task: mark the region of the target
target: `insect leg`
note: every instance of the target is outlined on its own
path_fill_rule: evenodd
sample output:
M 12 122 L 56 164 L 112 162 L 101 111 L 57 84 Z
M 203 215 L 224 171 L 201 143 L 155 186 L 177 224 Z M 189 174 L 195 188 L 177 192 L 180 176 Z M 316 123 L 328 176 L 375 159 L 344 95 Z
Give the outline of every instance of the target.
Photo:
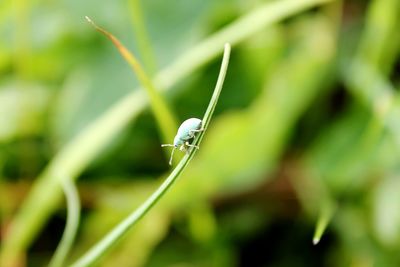
M 197 148 L 195 149 L 199 149 L 199 146 L 190 144 L 189 143 L 187 140 L 185 143 L 185 146 Z
M 161 147 L 174 147 L 174 145 L 172 144 L 162 144 Z
M 176 148 L 174 147 L 172 150 L 169 162 L 169 165 L 172 166 L 172 161 L 174 153 L 174 152 Z
M 201 129 L 195 130 L 190 130 L 189 133 L 190 136 L 193 136 L 195 133 L 204 131 L 206 129 L 202 128 Z

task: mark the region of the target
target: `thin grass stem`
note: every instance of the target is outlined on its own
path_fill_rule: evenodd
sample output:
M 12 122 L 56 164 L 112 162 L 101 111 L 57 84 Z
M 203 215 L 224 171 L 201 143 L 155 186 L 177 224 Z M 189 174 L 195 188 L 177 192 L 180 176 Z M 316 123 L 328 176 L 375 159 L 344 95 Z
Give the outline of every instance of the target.
M 116 243 L 137 223 L 143 218 L 168 190 L 174 183 L 193 157 L 197 150 L 198 149 L 192 148 L 182 159 L 180 162 L 172 172 L 161 185 L 143 204 L 112 230 L 100 241 L 95 245 L 85 254 L 70 267 L 84 267 L 93 265 L 96 262 Z M 203 127 L 206 129 L 198 134 L 193 143 L 194 144 L 199 145 L 209 124 L 222 89 L 229 62 L 230 52 L 231 49 L 229 44 L 225 44 L 224 54 L 220 71 L 215 89 L 207 109 L 203 118 Z
M 67 206 L 67 220 L 65 229 L 61 240 L 49 264 L 49 267 L 61 267 L 65 265 L 65 261 L 68 254 L 71 248 L 73 243 L 78 229 L 80 217 L 80 202 L 78 192 L 76 187 L 73 181 L 69 178 L 64 178 L 59 180 L 65 195 Z
M 150 76 L 154 74 L 156 70 L 156 60 L 153 52 L 152 47 L 148 33 L 146 29 L 142 6 L 141 4 L 141 0 L 129 0 L 128 4 L 130 11 L 130 16 L 135 35 L 137 42 L 138 48 L 143 60 L 145 66 L 148 73 L 150 73 Z
M 336 204 L 332 201 L 328 199 L 325 199 L 323 205 L 322 203 L 320 213 L 319 215 L 316 226 L 315 231 L 313 238 L 313 244 L 316 245 L 319 243 L 322 236 L 325 232 L 329 223 L 331 220 L 333 215 L 337 208 Z

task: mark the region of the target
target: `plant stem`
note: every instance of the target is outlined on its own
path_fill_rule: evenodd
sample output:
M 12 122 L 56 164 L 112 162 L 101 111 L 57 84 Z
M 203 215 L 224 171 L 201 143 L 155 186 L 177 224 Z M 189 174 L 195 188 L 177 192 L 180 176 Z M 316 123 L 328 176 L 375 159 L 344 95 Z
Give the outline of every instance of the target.
M 75 185 L 72 180 L 68 176 L 60 180 L 66 199 L 67 203 L 67 220 L 65 229 L 61 240 L 49 264 L 49 267 L 60 267 L 64 266 L 65 260 L 71 248 L 77 232 L 79 224 L 80 210 L 80 205 L 79 196 Z
M 316 225 L 315 232 L 313 238 L 313 244 L 316 245 L 318 244 L 328 225 L 333 215 L 336 210 L 336 205 L 333 201 L 329 199 L 325 199 L 323 204 L 321 206 L 320 214 Z
M 198 149 L 191 149 L 182 159 L 178 165 L 155 192 L 137 209 L 118 225 L 76 262 L 71 267 L 83 267 L 92 265 L 100 259 L 105 253 L 108 250 L 118 241 L 124 236 L 126 232 L 130 229 L 143 217 L 148 213 L 151 209 L 161 198 L 173 184 L 186 167 Z M 206 129 L 199 134 L 194 141 L 194 144 L 199 145 L 209 124 L 222 89 L 228 66 L 230 54 L 230 44 L 225 44 L 224 54 L 217 82 L 213 95 L 203 118 L 203 127 Z
M 147 71 L 151 76 L 155 73 L 156 69 L 156 62 L 149 37 L 146 29 L 142 6 L 141 5 L 141 0 L 129 0 L 128 4 L 130 11 L 130 16 L 136 39 L 139 51 L 142 58 Z

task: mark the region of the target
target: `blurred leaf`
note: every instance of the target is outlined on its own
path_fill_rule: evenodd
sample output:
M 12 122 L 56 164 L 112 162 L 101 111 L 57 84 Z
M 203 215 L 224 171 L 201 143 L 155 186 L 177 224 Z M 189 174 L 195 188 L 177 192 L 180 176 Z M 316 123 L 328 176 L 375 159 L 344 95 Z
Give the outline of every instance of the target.
M 335 260 L 339 264 L 346 262 L 352 263 L 355 266 L 383 266 L 394 267 L 398 266 L 400 262 L 400 258 L 396 250 L 386 250 L 377 244 L 369 231 L 370 224 L 369 224 L 367 215 L 361 206 L 352 204 L 345 206 L 342 205 L 335 217 L 334 227 L 338 233 L 344 248 L 343 254 Z
M 367 144 L 366 148 L 362 147 L 366 144 L 362 140 L 368 119 L 368 115 L 366 111 L 358 106 L 355 106 L 346 111 L 343 116 L 332 122 L 319 137 L 311 147 L 306 158 L 309 166 L 313 173 L 318 174 L 330 189 L 337 192 L 342 192 L 348 190 L 350 185 L 353 190 L 355 186 L 360 186 L 360 181 L 357 179 L 366 179 L 364 175 L 368 172 L 370 165 L 364 163 L 367 161 L 370 162 L 373 155 L 371 152 L 377 147 L 373 144 Z
M 210 242 L 216 233 L 216 219 L 211 208 L 205 204 L 199 204 L 198 207 L 194 206 L 188 211 L 189 215 L 189 228 L 191 235 L 196 241 L 201 242 Z
M 375 189 L 373 193 L 373 224 L 376 235 L 378 238 L 384 245 L 389 246 L 395 249 L 400 245 L 400 181 L 397 176 L 390 176 L 381 181 Z
M 396 56 L 400 51 L 400 38 L 398 35 L 398 25 L 400 21 L 399 17 L 400 15 L 400 2 L 396 0 L 373 0 L 368 7 L 368 12 L 364 31 L 356 57 L 364 62 L 373 66 L 376 70 L 385 74 L 389 73 L 395 61 Z
M 56 145 L 58 147 L 65 143 L 70 137 L 76 133 L 79 119 L 82 116 L 79 108 L 84 100 L 85 96 L 89 93 L 89 89 L 92 82 L 91 77 L 86 69 L 78 69 L 70 74 L 66 79 L 63 86 L 55 97 L 52 103 L 52 111 L 50 114 L 50 133 L 53 141 Z
M 35 135 L 42 133 L 44 125 L 43 119 L 50 100 L 51 94 L 47 88 L 39 84 L 26 84 L 14 81 L 14 82 L 3 83 L 0 89 L 0 113 L 3 114 L 0 118 L 0 142 L 6 142 L 19 137 L 25 137 Z

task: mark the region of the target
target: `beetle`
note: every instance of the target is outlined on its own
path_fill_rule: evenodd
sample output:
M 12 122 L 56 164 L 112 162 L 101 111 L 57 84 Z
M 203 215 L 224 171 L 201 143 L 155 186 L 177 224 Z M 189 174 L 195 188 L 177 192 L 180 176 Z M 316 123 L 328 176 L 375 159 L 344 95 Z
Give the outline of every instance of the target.
M 193 147 L 197 149 L 199 149 L 199 147 L 195 145 L 190 144 L 189 141 L 190 139 L 194 138 L 196 133 L 204 131 L 204 129 L 202 126 L 202 120 L 201 120 L 197 118 L 189 118 L 182 123 L 178 129 L 176 136 L 175 136 L 173 144 L 163 144 L 160 146 L 165 147 L 169 146 L 173 147 L 170 158 L 169 163 L 169 165 L 172 165 L 172 160 L 175 149 L 179 147 L 180 150 L 183 151 L 187 152 L 189 147 Z

